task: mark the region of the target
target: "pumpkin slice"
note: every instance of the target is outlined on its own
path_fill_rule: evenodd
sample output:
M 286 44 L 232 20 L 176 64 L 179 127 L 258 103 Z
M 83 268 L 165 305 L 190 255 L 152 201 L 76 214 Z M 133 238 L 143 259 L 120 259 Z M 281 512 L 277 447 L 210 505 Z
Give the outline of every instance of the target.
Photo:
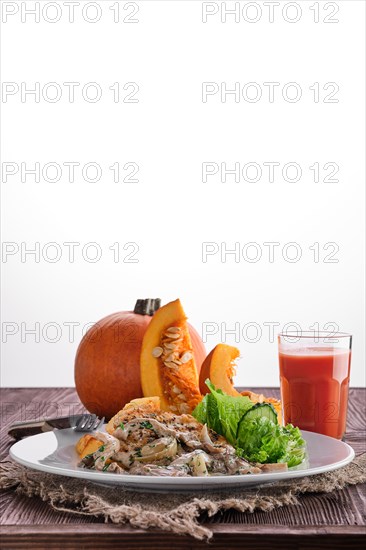
M 200 381 L 199 385 L 201 393 L 204 395 L 210 392 L 205 382 L 208 377 L 215 387 L 216 387 L 228 394 L 235 397 L 241 394 L 235 390 L 233 383 L 233 378 L 236 372 L 236 366 L 235 362 L 240 354 L 239 350 L 235 347 L 220 343 L 214 348 L 206 358 L 202 365 L 200 375 Z
M 181 414 L 191 412 L 202 398 L 199 388 L 197 372 L 191 338 L 187 324 L 187 319 L 179 299 L 178 299 L 160 308 L 155 314 L 147 328 L 142 344 L 140 367 L 141 371 L 141 383 L 144 397 L 159 396 L 161 409 Z
M 81 438 L 76 445 L 76 450 L 82 460 L 84 457 L 97 451 L 103 443 L 100 439 L 99 441 L 96 436 L 89 434 L 84 434 Z
M 236 373 L 236 361 L 240 354 L 239 350 L 235 347 L 220 343 L 212 350 L 203 363 L 201 369 L 199 382 L 200 392 L 204 395 L 210 392 L 205 382 L 208 377 L 216 388 L 220 389 L 229 395 L 236 397 L 240 395 L 244 395 L 249 397 L 253 403 L 261 403 L 266 402 L 272 404 L 276 411 L 279 423 L 282 424 L 282 418 L 281 403 L 277 399 L 270 397 L 266 397 L 262 394 L 257 394 L 250 391 L 244 391 L 240 393 L 235 389 L 233 379 Z

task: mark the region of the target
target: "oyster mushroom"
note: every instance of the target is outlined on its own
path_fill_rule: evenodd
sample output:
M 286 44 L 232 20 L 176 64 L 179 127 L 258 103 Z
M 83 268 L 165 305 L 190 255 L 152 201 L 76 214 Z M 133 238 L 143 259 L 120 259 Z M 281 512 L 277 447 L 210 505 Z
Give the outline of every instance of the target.
M 115 453 L 119 451 L 120 443 L 118 439 L 108 434 L 100 432 L 96 432 L 96 438 L 101 441 L 101 446 L 93 453 L 94 467 L 97 470 L 102 470 L 105 468 L 107 459 L 111 458 Z
M 142 447 L 138 453 L 134 452 L 134 457 L 136 461 L 145 462 L 149 462 L 161 460 L 161 459 L 175 456 L 177 453 L 177 442 L 175 438 L 169 437 L 162 437 Z
M 210 452 L 215 454 L 218 453 L 225 453 L 225 448 L 221 446 L 217 445 L 214 444 L 211 439 L 208 430 L 207 425 L 205 424 L 202 429 L 200 435 L 200 439 L 202 443 L 204 448 Z

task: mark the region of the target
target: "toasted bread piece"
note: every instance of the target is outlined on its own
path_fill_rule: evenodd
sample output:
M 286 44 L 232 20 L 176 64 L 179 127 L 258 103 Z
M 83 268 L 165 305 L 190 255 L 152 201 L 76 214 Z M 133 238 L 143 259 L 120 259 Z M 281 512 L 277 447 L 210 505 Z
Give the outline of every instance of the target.
M 125 405 L 123 409 L 121 410 L 113 417 L 111 419 L 106 426 L 106 430 L 111 436 L 115 430 L 122 422 L 126 422 L 130 420 L 132 416 L 136 417 L 141 413 L 149 413 L 156 412 L 160 411 L 160 401 L 159 397 L 149 397 L 145 398 L 141 398 L 135 399 Z

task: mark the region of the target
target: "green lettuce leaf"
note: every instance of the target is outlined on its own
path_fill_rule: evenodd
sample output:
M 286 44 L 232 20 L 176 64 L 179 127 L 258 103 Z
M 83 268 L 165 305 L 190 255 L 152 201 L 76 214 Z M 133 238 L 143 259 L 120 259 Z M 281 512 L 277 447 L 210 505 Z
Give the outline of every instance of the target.
M 283 428 L 284 432 L 287 433 L 288 437 L 285 452 L 281 458 L 282 459 L 277 461 L 287 463 L 288 467 L 296 466 L 302 462 L 306 457 L 306 443 L 302 437 L 301 431 L 298 427 L 294 427 L 292 424 L 288 424 L 287 426 Z
M 207 409 L 208 395 L 210 394 L 206 394 L 206 395 L 198 405 L 197 405 L 192 414 L 196 419 L 199 422 L 203 424 L 207 424 Z
M 237 454 L 252 462 L 267 463 L 273 463 L 278 462 L 287 463 L 288 467 L 292 467 L 301 463 L 306 455 L 306 446 L 299 429 L 290 424 L 285 427 L 281 426 L 265 416 L 253 418 L 245 417 L 245 413 L 254 407 L 253 402 L 247 397 L 243 396 L 233 397 L 226 394 L 206 380 L 206 384 L 210 391 L 192 413 L 197 420 L 222 435 L 236 448 Z
M 280 462 L 287 463 L 289 467 L 300 464 L 305 459 L 305 443 L 301 436 L 300 430 L 290 425 L 283 427 L 278 424 L 273 423 L 270 419 L 264 417 L 251 420 L 247 420 L 243 419 L 238 426 L 237 439 L 237 448 L 240 455 L 245 457 L 250 461 L 264 463 L 271 463 Z
M 210 393 L 206 395 L 202 401 L 195 409 L 192 414 L 199 421 L 206 424 L 215 431 L 225 437 L 230 444 L 235 445 L 237 428 L 239 422 L 242 417 L 249 409 L 253 407 L 253 402 L 247 397 L 243 396 L 233 397 L 226 394 L 221 390 L 216 388 L 208 379 L 205 384 L 210 388 Z

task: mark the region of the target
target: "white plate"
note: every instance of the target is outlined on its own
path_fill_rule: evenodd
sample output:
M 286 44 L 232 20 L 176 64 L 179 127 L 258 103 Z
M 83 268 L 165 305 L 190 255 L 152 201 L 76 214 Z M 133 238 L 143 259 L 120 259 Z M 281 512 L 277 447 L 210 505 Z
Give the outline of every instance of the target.
M 281 480 L 317 474 L 337 469 L 349 463 L 355 456 L 353 449 L 346 443 L 326 436 L 306 431 L 302 431 L 303 436 L 307 443 L 308 457 L 308 462 L 286 472 L 236 476 L 188 477 L 167 477 L 126 475 L 95 471 L 77 467 L 78 457 L 75 448 L 75 444 L 80 437 L 80 433 L 76 433 L 71 429 L 65 429 L 41 434 L 29 437 L 14 444 L 10 450 L 10 455 L 16 462 L 33 469 L 55 474 L 89 480 L 95 482 L 117 485 L 119 484 L 136 489 L 153 491 L 186 490 L 196 490 L 254 485 Z

